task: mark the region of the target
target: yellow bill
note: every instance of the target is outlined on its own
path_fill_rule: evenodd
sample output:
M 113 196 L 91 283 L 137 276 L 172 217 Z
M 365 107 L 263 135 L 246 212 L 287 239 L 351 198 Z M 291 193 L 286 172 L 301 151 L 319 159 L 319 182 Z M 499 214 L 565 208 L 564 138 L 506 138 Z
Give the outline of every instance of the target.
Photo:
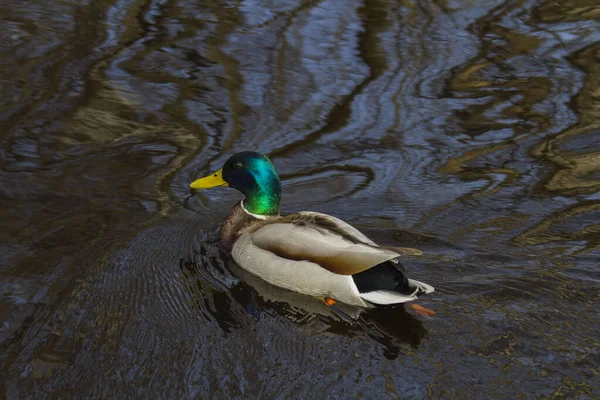
M 204 189 L 221 186 L 228 186 L 227 182 L 224 181 L 222 177 L 222 169 L 219 170 L 212 174 L 208 176 L 199 179 L 195 181 L 190 184 L 190 188 L 197 190 L 200 189 Z

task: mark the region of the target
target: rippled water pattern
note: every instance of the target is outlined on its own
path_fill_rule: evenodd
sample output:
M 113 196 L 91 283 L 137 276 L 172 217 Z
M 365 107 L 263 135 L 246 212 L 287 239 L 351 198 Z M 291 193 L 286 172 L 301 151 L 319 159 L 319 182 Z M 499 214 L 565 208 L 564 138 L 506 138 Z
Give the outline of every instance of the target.
M 116 398 L 600 398 L 600 94 L 600 8 L 596 0 L 534 1 L 349 1 L 31 0 L 4 0 L 0 6 L 0 308 L 0 396 L 10 399 Z M 435 286 L 438 291 L 418 303 L 437 312 L 431 319 L 417 315 L 408 307 L 358 313 L 341 305 L 328 308 L 319 301 L 276 289 L 239 269 L 218 244 L 220 223 L 240 194 L 223 188 L 192 195 L 187 186 L 194 179 L 218 168 L 230 154 L 245 149 L 268 153 L 283 177 L 283 211 L 316 210 L 343 218 L 383 244 L 421 248 L 425 255 L 404 262 L 411 275 Z

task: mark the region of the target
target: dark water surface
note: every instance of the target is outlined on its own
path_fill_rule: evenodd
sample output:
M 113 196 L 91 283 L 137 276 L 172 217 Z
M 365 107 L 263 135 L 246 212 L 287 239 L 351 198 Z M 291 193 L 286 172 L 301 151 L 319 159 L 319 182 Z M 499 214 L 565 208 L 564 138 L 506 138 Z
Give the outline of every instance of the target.
M 0 395 L 9 399 L 82 398 L 600 398 L 600 7 L 596 0 L 550 1 L 360 1 L 6 0 L 0 3 L 0 364 Z M 342 306 L 327 308 L 318 301 L 276 289 L 239 270 L 217 244 L 219 225 L 240 194 L 223 188 L 191 195 L 188 182 L 218 168 L 231 153 L 247 149 L 269 153 L 284 179 L 283 211 L 316 210 L 343 218 L 383 244 L 419 247 L 425 255 L 405 262 L 412 276 L 436 286 L 437 292 L 418 303 L 437 312 L 432 318 L 418 316 L 409 307 L 358 313 Z

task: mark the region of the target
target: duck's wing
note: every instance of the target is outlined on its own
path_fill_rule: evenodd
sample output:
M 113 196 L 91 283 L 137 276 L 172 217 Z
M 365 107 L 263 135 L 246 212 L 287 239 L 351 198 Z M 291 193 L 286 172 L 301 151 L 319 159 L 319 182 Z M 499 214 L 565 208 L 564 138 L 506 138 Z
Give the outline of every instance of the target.
M 298 221 L 301 223 L 309 223 L 315 226 L 330 230 L 353 242 L 361 243 L 390 250 L 401 256 L 412 256 L 423 255 L 419 249 L 404 247 L 380 246 L 367 237 L 361 232 L 351 225 L 340 219 L 326 214 L 316 212 L 304 211 L 286 216 L 282 219 L 293 222 Z
M 366 270 L 374 266 L 398 257 L 398 252 L 379 247 L 360 232 L 346 223 L 336 218 L 324 214 L 305 212 L 289 215 L 259 228 L 250 234 L 250 239 L 254 245 L 285 259 L 298 261 L 303 260 L 310 261 L 334 273 L 344 275 L 353 275 Z
M 327 214 L 308 211 L 300 212 L 288 215 L 279 220 L 304 225 L 309 224 L 322 229 L 328 229 L 352 241 L 377 246 L 375 242 L 374 242 L 353 226 L 340 219 Z

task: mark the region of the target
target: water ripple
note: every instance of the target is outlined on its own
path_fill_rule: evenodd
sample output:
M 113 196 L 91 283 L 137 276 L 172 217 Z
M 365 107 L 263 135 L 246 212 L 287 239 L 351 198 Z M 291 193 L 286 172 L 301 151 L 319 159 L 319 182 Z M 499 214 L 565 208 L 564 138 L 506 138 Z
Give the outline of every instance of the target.
M 4 35 L 0 39 L 0 315 L 0 358 L 4 364 L 0 393 L 7 397 L 160 397 L 194 398 L 215 397 L 407 397 L 509 397 L 521 392 L 546 397 L 599 397 L 597 366 L 599 341 L 597 258 L 600 176 L 598 95 L 600 29 L 595 1 L 533 1 L 469 4 L 435 1 L 270 1 L 214 2 L 138 0 L 19 2 L 9 0 L 0 7 Z M 409 307 L 363 311 L 277 289 L 238 268 L 219 243 L 219 225 L 240 194 L 224 189 L 191 194 L 188 182 L 219 168 L 232 153 L 247 149 L 268 153 L 283 177 L 283 211 L 316 210 L 344 218 L 381 243 L 421 248 L 425 255 L 403 260 L 410 275 L 433 284 L 437 292 L 419 303 L 437 313 L 431 319 L 414 315 Z

